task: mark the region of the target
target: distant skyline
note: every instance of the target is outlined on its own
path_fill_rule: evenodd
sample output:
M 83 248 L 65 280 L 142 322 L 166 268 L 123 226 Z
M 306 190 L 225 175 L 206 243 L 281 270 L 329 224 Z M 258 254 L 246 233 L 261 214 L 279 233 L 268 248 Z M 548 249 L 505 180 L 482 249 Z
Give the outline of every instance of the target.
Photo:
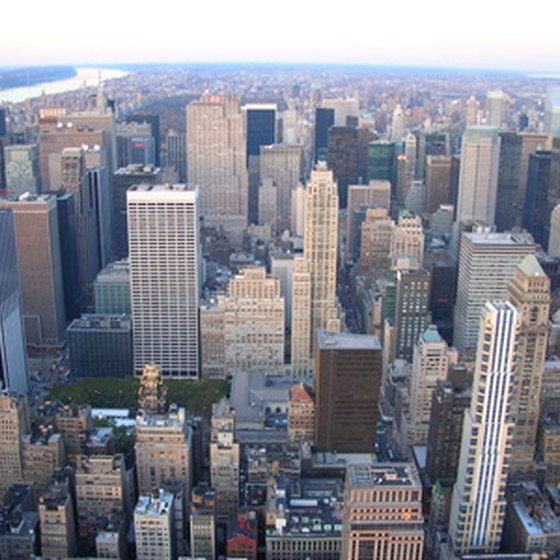
M 154 11 L 144 11 L 142 5 L 101 0 L 95 3 L 82 3 L 78 13 L 76 2 L 69 0 L 56 0 L 50 3 L 9 2 L 2 10 L 3 29 L 0 39 L 0 66 L 63 64 L 239 62 L 319 63 L 473 68 L 560 74 L 560 38 L 556 26 L 555 10 L 551 0 L 520 10 L 508 10 L 498 3 L 479 0 L 471 0 L 468 4 L 454 5 L 443 0 L 403 1 L 396 6 L 387 2 L 372 4 L 357 0 L 350 0 L 333 7 L 289 0 L 279 3 L 264 5 L 256 0 L 193 2 L 180 9 L 178 3 L 166 0 L 148 4 Z

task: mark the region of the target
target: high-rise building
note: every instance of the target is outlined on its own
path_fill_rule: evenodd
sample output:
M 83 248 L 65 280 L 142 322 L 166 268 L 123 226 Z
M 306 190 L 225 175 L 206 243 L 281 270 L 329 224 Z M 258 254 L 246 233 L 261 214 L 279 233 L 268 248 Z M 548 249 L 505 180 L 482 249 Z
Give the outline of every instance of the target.
M 487 125 L 498 128 L 502 127 L 506 122 L 507 113 L 506 112 L 507 108 L 506 101 L 506 97 L 503 91 L 488 91 L 486 98 L 486 121 Z
M 131 123 L 120 123 L 116 125 L 117 161 L 117 168 L 120 168 L 135 164 L 144 166 L 156 164 L 155 144 L 155 140 L 152 135 L 151 125 L 148 123 L 129 122 Z
M 293 386 L 290 390 L 290 395 L 288 407 L 288 434 L 291 442 L 313 442 L 314 438 L 315 424 L 315 399 L 312 391 L 306 384 L 300 383 Z
M 422 559 L 424 540 L 422 505 L 422 487 L 418 473 L 413 464 L 405 463 L 381 464 L 357 464 L 348 466 L 346 478 L 343 517 L 342 551 L 341 560 L 384 560 L 388 559 L 417 560 Z
M 167 386 L 164 382 L 160 368 L 154 364 L 147 364 L 143 370 L 138 391 L 138 408 L 150 414 L 164 414 L 167 407 Z
M 426 212 L 431 213 L 437 211 L 441 204 L 449 204 L 451 201 L 451 176 L 452 158 L 449 156 L 427 156 L 425 170 L 426 194 Z
M 486 301 L 506 298 L 508 285 L 514 275 L 516 267 L 526 256 L 535 252 L 535 246 L 529 236 L 522 234 L 500 233 L 462 233 L 461 238 L 458 265 L 457 293 L 454 316 L 454 346 L 461 352 L 467 349 L 475 349 L 478 338 L 479 313 Z
M 545 132 L 556 137 L 560 137 L 560 87 L 549 87 L 545 104 L 544 127 Z
M 466 103 L 466 107 L 465 122 L 467 126 L 471 126 L 479 124 L 479 116 L 480 104 L 475 96 L 471 95 Z
M 355 98 L 334 98 L 330 99 L 322 99 L 322 108 L 332 109 L 334 112 L 334 126 L 340 127 L 353 126 L 357 126 L 359 114 L 359 101 Z
M 126 122 L 128 123 L 149 124 L 151 136 L 154 141 L 154 147 L 155 165 L 159 167 L 160 165 L 160 152 L 161 148 L 159 115 L 155 114 L 139 113 L 134 113 L 136 114 L 127 115 Z
M 280 231 L 284 228 L 290 228 L 291 224 L 292 204 L 292 191 L 297 185 L 303 174 L 303 145 L 275 144 L 260 147 L 260 178 L 261 182 L 268 178 L 272 179 L 276 188 L 277 198 L 276 202 L 277 214 L 276 228 Z
M 294 355 L 294 345 L 292 345 L 292 363 L 296 359 L 303 362 L 311 356 L 314 348 L 314 334 L 318 328 L 333 332 L 340 330 L 340 322 L 338 316 L 336 292 L 337 259 L 338 241 L 338 197 L 336 184 L 333 175 L 324 162 L 320 162 L 313 171 L 306 192 L 305 230 L 304 237 L 304 259 L 309 274 L 309 328 L 309 333 L 302 332 L 300 328 L 305 326 L 305 321 L 294 322 L 294 315 L 292 321 L 292 339 L 301 337 L 301 341 L 307 339 L 310 344 L 309 349 L 301 348 L 302 355 Z M 294 291 L 293 309 L 298 308 L 298 315 L 308 313 L 303 307 L 305 302 L 296 298 Z
M 391 242 L 395 226 L 394 222 L 390 218 L 387 210 L 383 208 L 369 208 L 366 211 L 364 220 L 361 227 L 361 241 L 359 247 L 359 268 L 361 273 L 368 274 L 381 275 L 385 271 L 389 269 L 390 259 L 389 261 Z
M 408 210 L 404 210 L 399 213 L 398 222 L 393 226 L 390 245 L 390 256 L 393 269 L 415 269 L 420 267 L 423 261 L 424 247 L 424 235 L 421 217 Z
M 136 539 L 136 559 L 141 560 L 171 560 L 175 557 L 174 550 L 174 521 L 173 517 L 174 505 L 174 496 L 170 493 L 160 490 L 157 496 L 145 495 L 140 496 L 134 513 L 134 531 Z
M 29 145 L 13 145 L 4 147 L 4 151 L 7 195 L 18 197 L 25 193 L 38 194 L 41 192 L 41 180 L 39 168 L 39 147 L 35 144 Z
M 0 382 L 1 388 L 20 393 L 27 393 L 28 389 L 27 358 L 23 325 L 23 309 L 16 241 L 16 236 L 13 211 L 8 209 L 0 209 L 0 259 L 2 270 L 0 277 Z
M 212 421 L 210 445 L 210 465 L 211 485 L 216 493 L 216 512 L 221 515 L 229 515 L 237 512 L 239 501 L 240 462 L 240 445 L 235 440 L 235 411 L 225 398 L 212 406 Z
M 15 226 L 17 255 L 22 294 L 24 321 L 28 344 L 59 344 L 64 340 L 65 326 L 65 315 L 61 257 L 56 196 L 49 195 L 29 196 L 16 200 L 0 200 L 0 207 L 12 210 Z
M 335 117 L 335 111 L 331 108 L 322 107 L 316 108 L 315 117 L 315 163 L 321 160 L 326 162 L 328 155 L 328 132 L 330 127 L 334 125 Z
M 190 531 L 191 557 L 210 560 L 216 558 L 216 531 L 215 508 L 215 492 L 209 487 L 207 483 L 199 483 L 192 491 L 190 522 Z
M 151 414 L 140 409 L 136 418 L 136 440 L 135 449 L 138 484 L 138 490 L 140 494 L 151 494 L 162 488 L 174 494 L 190 495 L 192 479 L 192 429 L 187 422 L 185 409 L 172 404 L 166 414 Z
M 429 325 L 425 332 L 421 334 L 414 348 L 412 374 L 410 382 L 410 421 L 409 440 L 412 445 L 423 445 L 427 443 L 429 428 L 432 399 L 432 395 L 438 382 L 446 379 L 449 367 L 458 361 L 458 353 L 454 348 L 450 348 L 439 333 L 436 325 Z
M 127 260 L 112 262 L 99 272 L 94 283 L 95 311 L 98 314 L 108 314 L 131 315 L 130 271 L 129 264 Z
M 551 213 L 548 246 L 548 254 L 552 257 L 560 257 L 560 205 L 557 205 Z
M 351 127 L 342 127 L 334 126 L 329 129 L 328 136 L 328 166 L 332 170 L 338 186 L 338 191 L 340 206 L 341 210 L 347 207 L 348 193 L 348 186 L 357 182 L 358 178 L 357 163 L 358 141 L 358 129 Z
M 495 217 L 500 147 L 500 137 L 496 128 L 485 126 L 474 126 L 466 129 L 462 141 L 459 187 L 457 206 L 457 222 L 481 221 L 488 225 L 494 224 Z
M 167 157 L 167 167 L 173 167 L 177 174 L 178 181 L 181 183 L 185 183 L 187 179 L 186 154 L 186 134 L 170 129 L 166 137 Z
M 550 280 L 543 271 L 534 255 L 528 255 L 517 265 L 514 276 L 508 287 L 508 299 L 518 310 L 520 327 L 517 342 L 518 363 L 516 368 L 511 413 L 515 426 L 513 445 L 515 452 L 511 458 L 510 476 L 529 472 L 534 469 L 535 450 L 540 413 L 540 397 L 546 357 L 550 300 Z
M 396 357 L 412 362 L 414 348 L 419 338 L 425 331 L 431 321 L 429 309 L 429 303 L 431 279 L 429 272 L 423 268 L 408 270 L 404 269 L 397 271 L 397 288 L 395 318 L 396 336 Z
M 452 500 L 450 526 L 449 532 L 453 549 L 456 554 L 497 552 L 501 541 L 506 505 L 505 490 L 512 450 L 512 437 L 514 429 L 510 406 L 514 382 L 514 369 L 516 361 L 516 342 L 518 327 L 518 312 L 509 302 L 486 302 L 482 311 L 478 340 L 475 373 L 471 403 L 465 417 L 458 475 Z
M 292 283 L 292 308 L 291 331 L 291 364 L 293 372 L 304 372 L 312 368 L 310 351 L 311 345 L 311 282 L 309 268 L 307 261 L 302 257 L 296 257 L 294 261 Z
M 404 136 L 405 128 L 404 116 L 402 108 L 400 104 L 397 104 L 393 112 L 391 126 L 391 135 L 390 139 L 395 142 L 399 143 L 403 141 Z
M 396 146 L 394 142 L 382 141 L 371 141 L 368 146 L 368 172 L 367 177 L 368 181 L 375 180 L 383 180 L 391 182 L 394 191 L 396 187 L 395 183 L 396 173 L 395 167 L 396 151 Z
M 198 191 L 189 189 L 186 185 L 167 185 L 147 186 L 139 185 L 130 189 L 127 194 L 128 208 L 128 224 L 130 271 L 134 333 L 134 368 L 139 373 L 147 363 L 157 363 L 166 376 L 182 378 L 196 378 L 199 374 L 199 342 L 198 305 L 200 285 L 199 268 L 200 259 L 198 205 Z
M 239 100 L 236 96 L 204 94 L 200 101 L 193 101 L 187 105 L 187 174 L 189 184 L 196 185 L 200 190 L 201 212 L 205 225 L 212 227 L 223 227 L 235 244 L 240 244 L 248 219 L 248 174 L 246 168 L 246 144 L 243 114 L 240 109 Z
M 320 329 L 317 333 L 316 372 L 315 384 L 316 400 L 315 429 L 315 444 L 320 451 L 364 453 L 372 452 L 376 434 L 377 413 L 381 375 L 381 346 L 377 336 L 345 333 L 331 334 Z
M 280 283 L 280 295 L 284 300 L 284 305 L 285 311 L 284 316 L 286 329 L 289 329 L 291 325 L 292 309 L 292 293 L 294 262 L 294 255 L 290 253 L 277 252 L 270 256 L 270 268 L 271 274 L 279 279 Z

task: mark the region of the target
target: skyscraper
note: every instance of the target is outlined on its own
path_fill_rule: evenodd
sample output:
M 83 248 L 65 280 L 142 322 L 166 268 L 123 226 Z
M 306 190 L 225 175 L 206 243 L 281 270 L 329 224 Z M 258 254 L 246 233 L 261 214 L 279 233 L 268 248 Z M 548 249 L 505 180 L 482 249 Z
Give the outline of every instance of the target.
M 471 405 L 465 416 L 458 476 L 452 501 L 450 528 L 450 536 L 455 554 L 496 552 L 500 544 L 505 514 L 505 488 L 512 451 L 512 437 L 514 426 L 511 416 L 510 400 L 512 396 L 516 358 L 516 347 L 518 312 L 509 302 L 486 302 L 482 311 L 478 340 L 476 364 Z
M 154 145 L 155 165 L 159 167 L 160 165 L 160 146 L 161 142 L 160 137 L 160 128 L 159 115 L 155 114 L 138 113 L 130 115 L 126 117 L 126 123 L 138 123 L 140 124 L 145 123 L 149 124 L 152 137 L 154 141 Z
M 306 355 L 311 356 L 314 345 L 314 334 L 318 328 L 333 332 L 340 330 L 337 307 L 336 286 L 338 236 L 338 200 L 337 187 L 332 174 L 324 162 L 320 162 L 312 172 L 306 193 L 305 229 L 304 238 L 304 260 L 308 268 L 310 288 L 309 322 L 310 332 L 305 334 L 299 330 L 305 322 L 296 322 L 293 315 L 292 339 L 301 337 L 301 340 L 308 339 L 310 343 Z M 302 305 L 294 291 L 293 304 L 294 310 Z M 305 360 L 305 356 L 295 356 L 292 347 L 292 359 L 296 358 Z M 302 308 L 298 315 L 306 313 Z
M 0 209 L 0 260 L 2 271 L 0 278 L 0 381 L 2 388 L 21 393 L 26 393 L 28 389 L 27 362 L 23 324 L 23 316 L 20 281 L 17 256 L 14 219 L 13 211 L 5 209 Z
M 514 276 L 508 287 L 508 300 L 518 309 L 520 329 L 517 344 L 518 364 L 515 379 L 511 412 L 515 425 L 513 444 L 515 451 L 511 460 L 510 473 L 517 475 L 534 469 L 535 450 L 540 412 L 540 398 L 546 355 L 548 331 L 548 322 L 550 303 L 550 280 L 542 269 L 534 255 L 529 255 L 522 260 L 516 268 Z
M 545 105 L 544 128 L 544 132 L 551 134 L 556 137 L 560 137 L 560 87 L 549 87 Z
M 326 161 L 328 156 L 328 132 L 330 127 L 334 125 L 335 115 L 334 109 L 324 107 L 326 108 L 317 108 L 315 114 L 315 162 L 321 160 Z
M 6 146 L 4 149 L 6 176 L 6 187 L 9 196 L 19 196 L 27 192 L 38 195 L 41 191 L 41 180 L 39 168 L 39 147 L 35 144 L 29 145 L 18 145 Z
M 347 207 L 348 191 L 348 185 L 357 183 L 358 177 L 357 163 L 358 147 L 358 129 L 351 127 L 342 127 L 334 126 L 329 129 L 328 138 L 328 164 L 330 169 L 332 169 L 334 177 L 337 183 L 340 206 L 341 210 Z
M 188 182 L 200 188 L 201 213 L 207 226 L 224 228 L 234 244 L 240 244 L 243 232 L 247 225 L 248 215 L 248 176 L 246 168 L 246 144 L 243 114 L 240 109 L 239 100 L 236 96 L 203 94 L 201 100 L 189 103 L 187 107 L 187 170 Z
M 199 273 L 199 240 L 198 191 L 190 189 L 184 185 L 139 185 L 130 189 L 127 194 L 128 208 L 128 225 L 133 324 L 134 328 L 134 368 L 139 373 L 147 363 L 157 363 L 167 377 L 196 378 L 199 374 L 199 344 L 198 303 L 200 286 Z
M 315 387 L 316 394 L 315 441 L 317 448 L 322 451 L 360 453 L 372 452 L 376 435 L 377 409 L 381 376 L 381 346 L 377 337 L 372 335 L 342 333 L 332 334 L 319 330 L 317 334 L 316 368 Z
M 516 267 L 526 256 L 535 252 L 535 246 L 527 235 L 506 233 L 463 233 L 461 237 L 458 266 L 457 291 L 454 316 L 454 345 L 460 352 L 468 348 L 474 349 L 478 340 L 479 316 L 480 310 L 486 301 L 507 297 L 507 287 L 515 272 Z
M 494 224 L 495 216 L 500 146 L 500 139 L 497 128 L 485 126 L 474 126 L 466 129 L 462 142 L 460 172 L 459 187 L 457 207 L 457 222 L 481 221 L 489 225 Z

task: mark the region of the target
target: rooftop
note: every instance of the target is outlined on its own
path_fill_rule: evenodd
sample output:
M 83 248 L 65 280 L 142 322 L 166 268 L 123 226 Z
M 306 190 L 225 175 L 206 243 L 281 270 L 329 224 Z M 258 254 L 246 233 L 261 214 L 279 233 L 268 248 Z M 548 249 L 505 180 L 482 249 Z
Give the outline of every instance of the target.
M 160 168 L 151 165 L 133 164 L 118 169 L 115 173 L 115 175 L 151 175 L 159 173 Z
M 173 494 L 160 490 L 157 498 L 150 496 L 140 496 L 135 511 L 135 517 L 140 516 L 161 516 L 168 515 L 173 502 Z
M 506 232 L 502 233 L 492 232 L 486 233 L 464 233 L 463 236 L 474 244 L 479 245 L 493 245 L 514 246 L 519 245 L 534 246 L 534 242 L 529 234 L 515 233 Z
M 522 271 L 528 276 L 537 276 L 542 277 L 546 276 L 543 270 L 535 256 L 531 254 L 526 256 L 517 267 Z
M 377 336 L 364 334 L 342 333 L 328 333 L 320 329 L 317 334 L 318 335 L 319 347 L 322 349 L 345 350 L 381 350 L 381 345 Z
M 421 485 L 418 473 L 412 463 L 378 463 L 376 464 L 367 464 L 351 465 L 348 467 L 347 482 L 354 488 L 396 487 L 411 487 L 415 486 L 420 487 Z

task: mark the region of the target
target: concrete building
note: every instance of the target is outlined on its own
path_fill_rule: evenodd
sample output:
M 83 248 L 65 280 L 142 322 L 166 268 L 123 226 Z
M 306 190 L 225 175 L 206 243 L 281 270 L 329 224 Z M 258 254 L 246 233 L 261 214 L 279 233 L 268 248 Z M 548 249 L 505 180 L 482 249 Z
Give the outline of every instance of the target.
M 212 406 L 212 424 L 210 446 L 210 463 L 211 485 L 216 493 L 216 511 L 218 515 L 227 515 L 235 513 L 238 509 L 239 499 L 240 463 L 240 446 L 235 440 L 236 412 L 229 404 L 225 398 Z
M 216 95 L 207 93 L 203 95 L 199 101 L 193 101 L 187 105 L 187 174 L 189 184 L 196 185 L 200 188 L 201 204 L 201 213 L 207 226 L 224 228 L 234 244 L 240 244 L 243 231 L 248 225 L 248 174 L 246 169 L 247 155 L 244 125 L 244 117 L 240 109 L 239 99 L 231 95 Z
M 560 257 L 560 205 L 557 205 L 552 212 L 550 218 L 550 229 L 548 245 L 548 254 L 552 257 Z
M 459 251 L 457 285 L 457 294 L 454 317 L 454 346 L 461 352 L 467 349 L 475 349 L 478 339 L 479 313 L 486 301 L 506 298 L 509 283 L 513 277 L 517 266 L 526 256 L 535 252 L 535 246 L 529 236 L 521 234 L 505 233 L 475 233 L 462 233 Z
M 445 156 L 427 156 L 426 161 L 425 173 L 426 193 L 426 212 L 433 213 L 443 204 L 449 204 L 452 199 L 451 186 L 452 188 L 452 160 L 451 156 Z
M 200 255 L 198 205 L 198 191 L 189 189 L 186 185 L 133 186 L 127 193 L 132 305 L 132 314 L 134 329 L 134 368 L 139 373 L 147 363 L 157 363 L 166 376 L 181 378 L 197 378 L 199 374 L 199 336 L 198 309 L 200 290 Z
M 14 215 L 10 209 L 0 209 L 0 260 L 3 272 L 0 278 L 0 379 L 1 388 L 20 393 L 28 393 L 28 380 L 26 344 L 23 321 L 23 308 L 15 230 Z
M 8 196 L 18 197 L 26 193 L 35 194 L 41 194 L 41 180 L 39 166 L 39 148 L 37 144 L 23 145 L 17 144 L 4 147 L 5 168 L 6 178 L 6 187 Z
M 498 134 L 498 129 L 487 126 L 474 126 L 467 128 L 463 136 L 461 155 L 460 173 L 456 220 L 459 223 L 466 223 L 472 221 L 481 221 L 489 225 L 494 224 L 495 218 L 499 162 L 500 144 L 500 138 Z
M 74 320 L 67 329 L 67 337 L 72 375 L 78 377 L 122 377 L 133 375 L 132 326 L 130 318 L 122 315 L 93 315 L 85 314 L 79 319 Z
M 491 91 L 487 92 L 486 101 L 486 121 L 487 125 L 498 128 L 500 128 L 506 124 L 507 114 L 507 98 L 503 91 L 500 90 L 496 91 Z
M 32 483 L 39 492 L 43 492 L 47 490 L 56 472 L 63 468 L 66 464 L 66 456 L 63 437 L 59 434 L 52 433 L 52 426 L 47 427 L 39 427 L 35 429 L 29 434 L 21 435 L 22 462 L 22 470 L 23 480 L 27 483 Z
M 424 539 L 422 505 L 422 488 L 419 476 L 413 464 L 404 463 L 350 465 L 347 471 L 344 500 L 342 546 L 341 560 L 357 560 L 364 558 L 375 560 L 383 560 L 391 558 L 401 558 L 405 560 L 421 560 L 423 551 Z
M 205 483 L 200 483 L 192 490 L 190 521 L 190 553 L 192 557 L 208 560 L 213 560 L 216 556 L 216 530 L 215 507 L 215 492 Z
M 271 274 L 279 279 L 280 283 L 280 294 L 284 301 L 284 308 L 285 328 L 289 329 L 291 325 L 292 309 L 292 288 L 293 284 L 294 254 L 288 253 L 282 253 L 278 252 L 270 255 L 270 268 Z
M 72 461 L 78 454 L 85 453 L 88 439 L 93 429 L 91 409 L 91 405 L 80 405 L 73 404 L 60 407 L 56 412 L 54 423 L 56 431 L 62 434 L 64 438 L 66 451 Z
M 173 515 L 173 494 L 160 490 L 157 497 L 145 495 L 140 496 L 134 514 L 134 529 L 136 540 L 136 559 L 141 560 L 171 560 L 176 557 L 174 552 Z
M 303 383 L 300 383 L 293 386 L 290 391 L 290 398 L 288 408 L 288 434 L 291 442 L 313 442 L 315 429 L 315 399 L 312 390 Z
M 309 276 L 309 326 L 310 330 L 309 334 L 301 330 L 306 326 L 304 321 L 300 322 L 292 318 L 292 338 L 304 340 L 309 336 L 310 348 L 296 348 L 292 344 L 292 366 L 295 362 L 303 364 L 313 353 L 315 343 L 314 334 L 318 328 L 331 332 L 340 331 L 340 321 L 338 316 L 336 290 L 338 231 L 338 197 L 336 184 L 332 173 L 324 163 L 319 163 L 312 172 L 306 193 L 305 232 L 304 237 L 304 258 Z M 301 313 L 307 313 L 305 296 L 298 299 L 295 292 L 296 288 L 294 281 L 293 308 L 301 309 Z M 295 353 L 296 349 L 301 355 Z
M 514 387 L 514 365 L 517 359 L 516 351 L 518 331 L 518 312 L 509 302 L 486 302 L 482 311 L 478 340 L 476 363 L 471 404 L 465 418 L 458 474 L 452 501 L 449 533 L 455 555 L 497 552 L 501 542 L 506 504 L 505 488 L 512 452 L 512 436 L 514 428 L 510 405 Z
M 520 332 L 517 341 L 517 349 L 519 360 L 516 372 L 511 411 L 515 424 L 513 443 L 515 451 L 511 459 L 510 470 L 510 477 L 534 472 L 535 450 L 540 413 L 540 398 L 546 357 L 549 313 L 551 299 L 549 278 L 543 271 L 534 255 L 528 255 L 516 267 L 515 274 L 508 287 L 508 299 L 517 309 L 519 313 Z
M 161 169 L 153 166 L 129 165 L 130 166 L 120 168 L 113 174 L 112 181 L 112 195 L 111 199 L 112 225 L 112 250 L 113 258 L 118 259 L 125 259 L 128 255 L 128 226 L 127 203 L 127 190 L 133 186 L 142 184 L 151 185 L 161 184 Z
M 60 344 L 64 340 L 65 318 L 64 297 L 56 196 L 49 195 L 29 196 L 16 200 L 0 200 L 0 207 L 12 210 L 15 226 L 17 255 L 22 295 L 25 330 L 28 344 Z
M 181 492 L 186 496 L 190 495 L 192 480 L 192 429 L 187 422 L 185 409 L 172 404 L 167 414 L 150 414 L 142 410 L 138 412 L 136 419 L 136 440 L 135 449 L 138 486 L 138 490 L 141 495 L 146 495 L 164 489 L 175 494 Z
M 170 129 L 165 139 L 166 147 L 166 161 L 167 167 L 171 167 L 176 170 L 178 182 L 183 183 L 187 182 L 186 151 L 186 133 L 181 133 L 173 129 Z
M 128 525 L 126 520 L 123 515 L 117 514 L 109 517 L 103 529 L 99 531 L 95 538 L 95 549 L 98 558 L 109 558 L 121 560 L 127 560 L 128 556 L 128 547 L 126 529 Z
M 428 437 L 432 400 L 432 396 L 438 381 L 446 380 L 449 367 L 458 361 L 458 353 L 454 348 L 450 348 L 439 333 L 436 325 L 429 325 L 425 332 L 421 334 L 414 348 L 412 374 L 410 384 L 410 421 L 409 440 L 412 445 L 426 445 Z
M 545 104 L 544 129 L 545 132 L 556 137 L 560 137 L 560 87 L 551 87 L 548 88 Z
M 103 315 L 131 315 L 130 270 L 129 264 L 127 260 L 112 262 L 99 272 L 94 283 L 95 313 Z
M 416 269 L 420 267 L 423 261 L 424 247 L 424 239 L 425 241 L 421 217 L 409 211 L 404 210 L 399 213 L 398 222 L 393 227 L 390 245 L 390 251 L 391 265 L 393 269 Z
M 327 109 L 332 109 L 334 112 L 334 120 L 332 124 L 337 127 L 356 126 L 352 124 L 355 120 L 357 125 L 357 121 L 359 114 L 359 100 L 355 98 L 331 98 L 322 100 L 322 108 Z
M 310 357 L 311 339 L 311 279 L 308 264 L 304 257 L 295 257 L 293 267 L 292 290 L 292 298 L 291 343 L 291 366 L 293 372 L 305 372 L 312 368 Z
M 361 238 L 358 267 L 361 273 L 371 275 L 377 276 L 389 269 L 390 261 L 391 243 L 395 229 L 395 223 L 390 218 L 386 209 L 378 208 L 366 209 L 365 217 L 361 227 Z
M 372 451 L 376 435 L 377 409 L 381 376 L 381 346 L 377 337 L 370 335 L 363 335 L 343 333 L 331 334 L 319 329 L 317 344 L 315 390 L 316 394 L 315 443 L 319 450 L 340 452 L 367 453 Z

